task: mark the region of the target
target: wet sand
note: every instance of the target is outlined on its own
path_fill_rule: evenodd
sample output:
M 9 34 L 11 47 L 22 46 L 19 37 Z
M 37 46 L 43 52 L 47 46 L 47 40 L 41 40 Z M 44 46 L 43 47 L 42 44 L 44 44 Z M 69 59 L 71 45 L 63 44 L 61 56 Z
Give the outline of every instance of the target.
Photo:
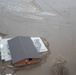
M 24 74 L 31 75 L 51 75 L 50 70 L 51 70 L 49 66 L 50 65 L 51 65 L 54 58 L 60 55 L 64 56 L 67 60 L 68 63 L 67 64 L 68 67 L 70 72 L 70 75 L 75 75 L 76 73 L 76 59 L 75 61 L 76 53 L 76 1 L 74 0 L 57 0 L 59 1 L 53 0 L 43 0 L 45 1 L 38 0 L 38 1 L 36 0 L 43 10 L 56 14 L 56 16 L 47 16 L 47 15 L 42 17 L 43 19 L 38 20 L 36 19 L 26 18 L 17 14 L 13 14 L 13 13 L 7 10 L 6 11 L 4 7 L 0 7 L 0 32 L 7 34 L 9 36 L 5 36 L 8 37 L 25 36 L 39 36 L 43 37 L 49 42 L 50 46 L 50 50 L 51 54 L 49 54 L 47 59 L 45 63 L 42 64 L 37 66 L 30 69 L 22 70 L 17 72 L 15 75 L 26 75 Z

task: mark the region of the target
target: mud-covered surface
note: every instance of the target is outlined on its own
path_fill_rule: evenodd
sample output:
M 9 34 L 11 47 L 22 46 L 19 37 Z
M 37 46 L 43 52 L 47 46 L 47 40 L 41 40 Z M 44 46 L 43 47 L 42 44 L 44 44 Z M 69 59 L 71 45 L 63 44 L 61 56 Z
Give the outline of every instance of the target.
M 76 53 L 76 1 L 74 0 L 56 0 L 24 0 L 0 0 L 0 32 L 8 35 L 4 37 L 9 37 L 24 36 L 37 36 L 44 37 L 49 43 L 50 51 L 51 53 L 46 57 L 45 55 L 44 61 L 45 59 L 47 60 L 42 63 L 43 64 L 39 64 L 31 68 L 28 67 L 27 69 L 20 70 L 13 75 L 26 75 L 24 74 L 31 75 L 51 75 L 51 70 L 49 66 L 50 64 L 52 67 L 52 63 L 53 59 L 60 55 L 64 56 L 67 60 L 67 66 L 69 69 L 70 75 L 76 75 L 76 59 L 75 61 Z M 28 7 L 27 9 L 25 8 Z

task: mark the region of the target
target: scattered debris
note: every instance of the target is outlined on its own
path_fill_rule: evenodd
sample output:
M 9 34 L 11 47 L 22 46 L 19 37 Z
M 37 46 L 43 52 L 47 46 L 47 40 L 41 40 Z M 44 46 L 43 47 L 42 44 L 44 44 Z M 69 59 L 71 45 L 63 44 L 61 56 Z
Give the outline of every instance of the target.
M 8 75 L 13 75 L 11 74 L 5 74 Z
M 8 35 L 4 33 L 2 33 L 0 32 L 0 36 L 3 36 L 1 37 L 6 36 Z
M 61 56 L 58 57 L 58 59 L 57 57 L 53 63 L 52 68 L 52 72 L 53 74 L 51 75 L 69 75 L 69 70 L 66 65 L 67 61 Z
M 6 66 L 0 63 L 0 75 L 5 75 Z

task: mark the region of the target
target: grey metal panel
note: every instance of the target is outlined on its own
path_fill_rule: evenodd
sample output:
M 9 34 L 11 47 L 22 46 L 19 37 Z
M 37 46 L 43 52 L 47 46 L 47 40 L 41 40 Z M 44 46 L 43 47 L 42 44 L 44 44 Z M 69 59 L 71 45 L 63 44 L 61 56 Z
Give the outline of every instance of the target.
M 30 37 L 23 37 L 19 36 L 21 37 L 17 37 L 8 41 L 9 46 L 12 57 L 12 62 L 15 63 L 22 60 L 26 58 L 40 58 L 40 57 L 34 45 L 33 44 L 32 39 L 31 41 Z

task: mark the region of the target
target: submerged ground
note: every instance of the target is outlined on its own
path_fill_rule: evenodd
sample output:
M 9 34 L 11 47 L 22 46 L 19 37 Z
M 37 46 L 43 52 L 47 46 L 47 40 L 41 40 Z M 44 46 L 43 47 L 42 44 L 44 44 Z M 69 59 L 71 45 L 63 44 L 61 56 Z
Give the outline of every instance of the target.
M 50 45 L 50 50 L 51 54 L 49 54 L 46 62 L 33 68 L 25 70 L 22 70 L 16 73 L 15 75 L 26 75 L 24 74 L 31 75 L 50 75 L 50 69 L 49 65 L 51 65 L 54 58 L 60 55 L 61 55 L 66 58 L 68 63 L 67 64 L 68 67 L 70 72 L 70 75 L 75 75 L 76 73 L 76 58 L 75 60 L 76 54 L 76 1 L 74 0 L 57 0 L 34 0 L 10 0 L 0 0 L 0 32 L 7 34 L 6 38 L 7 37 L 24 36 L 40 36 L 46 38 Z M 33 2 L 28 2 L 31 1 Z

